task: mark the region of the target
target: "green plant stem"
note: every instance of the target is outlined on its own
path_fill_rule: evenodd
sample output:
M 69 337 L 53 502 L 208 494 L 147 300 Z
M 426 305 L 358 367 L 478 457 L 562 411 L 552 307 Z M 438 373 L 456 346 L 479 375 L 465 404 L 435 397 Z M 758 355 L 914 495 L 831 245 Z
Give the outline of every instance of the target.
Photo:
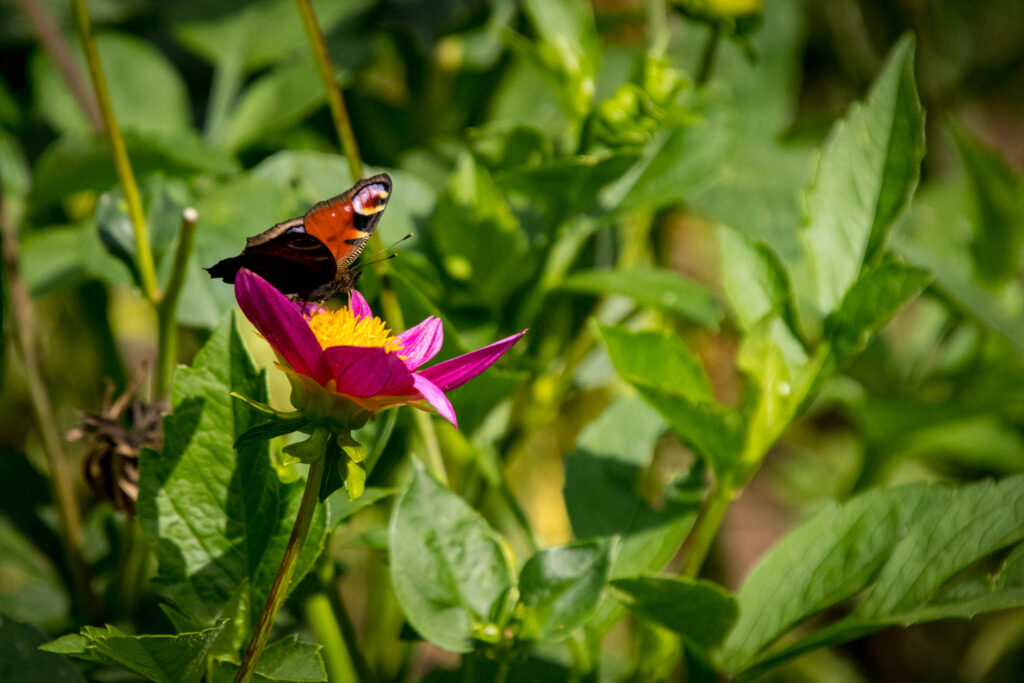
M 711 31 L 703 50 L 696 80 L 698 86 L 704 85 L 708 80 L 713 69 L 721 34 L 721 29 L 720 25 L 716 24 L 712 26 Z
M 373 683 L 376 679 L 359 645 L 354 625 L 339 591 L 334 584 L 326 593 L 333 611 L 333 616 L 343 638 L 359 679 L 363 683 Z
M 320 458 L 310 464 L 305 487 L 296 519 L 279 568 L 235 679 L 235 683 L 244 683 L 250 680 L 260 657 L 266 645 L 277 614 L 288 592 L 300 552 L 305 542 L 317 503 L 325 466 L 325 458 Z
M 323 646 L 323 653 L 329 681 L 333 683 L 347 683 L 359 681 L 350 653 L 331 606 L 331 601 L 323 591 L 318 591 L 306 601 L 305 608 L 306 618 L 318 643 Z
M 665 55 L 669 42 L 669 33 L 666 6 L 666 0 L 647 0 L 647 21 L 649 44 L 648 55 L 655 58 L 660 58 Z
M 362 177 L 362 163 L 356 140 L 336 76 L 328 54 L 323 34 L 319 26 L 311 0 L 296 0 L 296 2 L 313 55 L 327 98 L 330 109 L 343 151 L 348 161 L 352 178 L 354 182 Z
M 719 482 L 709 495 L 697 521 L 686 542 L 687 548 L 686 558 L 681 574 L 686 577 L 696 578 L 701 570 L 709 552 L 728 508 L 737 493 L 731 485 Z
M 188 208 L 183 211 L 181 228 L 171 274 L 165 291 L 157 304 L 158 328 L 158 352 L 155 396 L 162 398 L 168 393 L 177 358 L 177 329 L 176 314 L 178 301 L 186 278 L 187 267 L 193 248 L 198 215 L 194 208 Z
M 429 415 L 421 411 L 414 409 L 413 414 L 415 423 L 421 436 L 426 454 L 425 463 L 432 474 L 440 481 L 448 487 L 449 482 L 436 432 Z
M 106 133 L 110 143 L 117 174 L 127 206 L 134 233 L 136 245 L 136 259 L 143 293 L 149 301 L 155 303 L 159 297 L 156 271 L 140 195 L 121 132 L 117 123 L 92 30 L 85 0 L 71 0 L 71 6 Z
M 73 51 L 45 6 L 40 0 L 16 0 L 40 42 L 51 57 L 71 93 L 77 102 L 93 132 L 99 133 L 103 132 L 103 123 L 97 103 L 74 58 Z
M 61 440 L 54 418 L 54 412 L 40 369 L 35 336 L 35 323 L 28 290 L 20 274 L 17 232 L 7 212 L 3 196 L 0 191 L 0 238 L 2 242 L 3 269 L 9 297 L 13 346 L 21 361 L 32 409 L 42 442 L 50 473 L 50 482 L 59 515 L 59 524 L 69 568 L 82 609 L 94 621 L 100 621 L 102 609 L 92 589 L 89 567 L 83 555 L 83 534 L 80 510 Z

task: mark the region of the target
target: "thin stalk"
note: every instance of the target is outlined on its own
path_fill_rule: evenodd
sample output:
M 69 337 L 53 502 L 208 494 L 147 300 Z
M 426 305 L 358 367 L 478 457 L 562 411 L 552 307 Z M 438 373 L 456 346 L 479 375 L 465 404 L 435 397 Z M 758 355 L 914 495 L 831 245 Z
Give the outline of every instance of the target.
M 711 31 L 703 50 L 700 64 L 696 80 L 698 86 L 704 85 L 708 80 L 712 72 L 717 52 L 718 44 L 720 42 L 721 28 L 717 23 L 712 26 Z
M 16 0 L 31 25 L 33 30 L 43 47 L 50 55 L 73 97 L 74 97 L 93 131 L 99 133 L 103 131 L 103 121 L 95 98 L 75 61 L 72 49 L 42 2 L 38 0 Z
M 424 461 L 430 471 L 439 481 L 448 486 L 449 482 L 435 429 L 428 414 L 418 410 L 413 410 L 414 420 L 423 441 L 426 454 Z
M 12 335 L 15 351 L 21 359 L 33 412 L 43 445 L 50 473 L 50 481 L 59 515 L 59 524 L 70 572 L 83 609 L 95 621 L 99 621 L 102 609 L 92 589 L 89 568 L 83 554 L 83 534 L 80 510 L 46 387 L 41 375 L 35 336 L 35 323 L 28 290 L 20 274 L 17 236 L 15 227 L 7 215 L 5 203 L 0 191 L 0 236 L 2 240 L 3 268 L 9 294 Z
M 331 601 L 323 591 L 318 591 L 307 600 L 305 606 L 305 614 L 316 640 L 321 645 L 329 682 L 334 683 L 353 683 L 360 680 L 353 663 L 350 653 L 331 606 Z
M 311 0 L 296 0 L 297 5 L 310 46 L 313 54 L 343 151 L 348 161 L 353 182 L 362 177 L 362 163 L 357 143 L 333 67 L 330 61 L 323 33 L 320 29 Z
M 339 591 L 336 585 L 326 591 L 337 625 L 343 638 L 359 679 L 363 683 L 373 683 L 376 679 L 367 662 L 359 645 L 354 625 Z
M 207 141 L 215 144 L 222 141 L 230 109 L 235 100 L 242 85 L 244 73 L 239 58 L 232 56 L 218 62 L 215 68 L 211 88 L 204 127 L 204 137 Z
M 178 301 L 186 276 L 188 263 L 193 247 L 198 215 L 194 208 L 188 208 L 183 211 L 181 228 L 171 274 L 165 291 L 157 305 L 158 327 L 158 352 L 156 382 L 156 396 L 162 398 L 168 393 L 176 362 L 178 343 L 176 313 Z
M 719 482 L 711 493 L 687 541 L 688 548 L 684 565 L 681 574 L 686 577 L 696 578 L 702 568 L 728 508 L 735 496 L 735 491 L 732 487 Z
M 317 503 L 325 466 L 325 458 L 319 458 L 310 465 L 305 487 L 296 519 L 279 568 L 235 679 L 235 683 L 244 683 L 250 680 L 260 657 L 266 645 L 277 614 L 288 592 L 300 552 L 305 542 Z
M 668 47 L 669 39 L 668 19 L 666 9 L 666 0 L 647 0 L 647 22 L 649 42 L 648 55 L 655 58 L 660 58 L 664 56 Z
M 156 271 L 140 195 L 121 132 L 117 123 L 95 41 L 85 0 L 71 0 L 71 6 L 106 133 L 109 139 L 117 173 L 133 227 L 136 246 L 136 257 L 143 293 L 149 301 L 155 303 L 159 297 Z

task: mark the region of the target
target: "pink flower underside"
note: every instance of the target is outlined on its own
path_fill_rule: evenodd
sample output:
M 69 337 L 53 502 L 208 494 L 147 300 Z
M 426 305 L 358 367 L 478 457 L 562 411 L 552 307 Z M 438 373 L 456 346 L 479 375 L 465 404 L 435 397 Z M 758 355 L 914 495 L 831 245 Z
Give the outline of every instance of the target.
M 310 377 L 322 385 L 333 379 L 339 393 L 351 397 L 366 408 L 378 410 L 391 406 L 425 400 L 444 417 L 456 425 L 455 412 L 445 394 L 483 372 L 524 335 L 524 331 L 484 347 L 417 372 L 418 368 L 437 354 L 443 343 L 443 325 L 437 317 L 430 317 L 398 336 L 403 346 L 399 353 L 389 353 L 381 348 L 338 346 L 324 350 L 308 326 L 307 317 L 312 312 L 307 304 L 295 304 L 262 278 L 243 268 L 236 279 L 236 297 L 243 312 L 284 361 L 295 371 Z M 372 311 L 362 295 L 352 289 L 349 306 L 358 317 L 372 317 Z

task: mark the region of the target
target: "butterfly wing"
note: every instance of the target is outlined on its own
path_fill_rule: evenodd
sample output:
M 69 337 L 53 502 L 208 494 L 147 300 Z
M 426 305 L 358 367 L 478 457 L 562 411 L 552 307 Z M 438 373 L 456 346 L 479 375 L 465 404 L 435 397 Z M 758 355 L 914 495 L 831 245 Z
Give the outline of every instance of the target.
M 392 185 L 390 177 L 386 174 L 380 174 L 370 178 L 361 180 L 354 186 L 340 195 L 318 203 L 309 210 L 303 220 L 305 232 L 319 239 L 330 251 L 336 260 L 339 272 L 348 267 L 357 259 L 376 227 L 390 197 Z

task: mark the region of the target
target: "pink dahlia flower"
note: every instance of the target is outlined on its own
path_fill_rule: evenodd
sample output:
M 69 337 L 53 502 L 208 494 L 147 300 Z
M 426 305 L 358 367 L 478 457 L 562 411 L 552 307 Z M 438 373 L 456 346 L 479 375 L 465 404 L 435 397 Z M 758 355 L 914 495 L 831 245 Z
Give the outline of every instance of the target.
M 243 268 L 236 277 L 235 292 L 241 310 L 287 366 L 293 384 L 315 384 L 371 413 L 406 404 L 426 410 L 432 409 L 457 427 L 456 415 L 446 393 L 482 373 L 522 337 L 525 331 L 463 355 L 427 368 L 420 368 L 440 351 L 443 341 L 443 327 L 440 319 L 432 316 L 399 335 L 392 335 L 383 321 L 375 317 L 365 299 L 355 290 L 351 290 L 349 306 L 333 311 L 322 307 L 295 303 L 258 275 Z

